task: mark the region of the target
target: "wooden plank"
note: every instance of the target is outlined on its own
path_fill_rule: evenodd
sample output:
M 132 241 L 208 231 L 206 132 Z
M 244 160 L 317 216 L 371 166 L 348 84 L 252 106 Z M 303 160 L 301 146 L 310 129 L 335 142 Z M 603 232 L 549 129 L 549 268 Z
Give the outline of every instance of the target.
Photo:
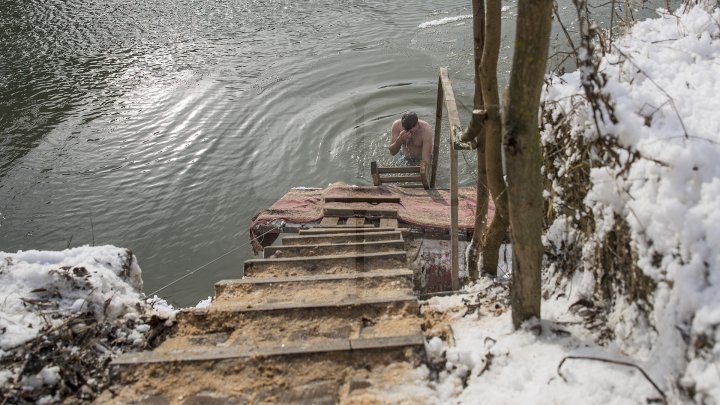
M 334 207 L 325 207 L 322 213 L 326 216 L 351 217 L 356 217 L 356 216 L 376 218 L 377 217 L 389 217 L 393 218 L 397 217 L 397 209 L 377 208 L 354 208 L 350 207 L 346 208 Z
M 364 241 L 376 241 L 399 240 L 403 240 L 402 233 L 394 228 L 382 228 L 385 229 L 393 229 L 393 231 L 356 233 L 344 233 L 324 234 L 292 236 L 285 236 L 282 241 L 282 245 L 302 245 L 324 243 L 348 243 Z
M 377 161 L 372 161 L 371 164 L 371 175 L 373 179 L 373 182 L 374 186 L 380 186 L 381 184 L 381 180 L 378 171 Z
M 320 225 L 328 226 L 326 225 L 337 225 L 339 220 L 339 217 L 335 216 L 326 216 L 321 220 Z
M 348 217 L 346 221 L 346 225 L 357 226 L 361 226 L 365 224 L 365 217 Z
M 422 160 L 420 166 L 420 175 L 421 179 L 424 189 L 429 189 L 429 186 L 427 176 L 427 170 L 428 162 L 424 160 Z
M 347 203 L 364 202 L 372 204 L 385 203 L 400 203 L 400 197 L 380 196 L 348 196 L 346 197 L 325 197 L 324 202 L 328 203 L 332 202 L 343 203 Z
M 333 254 L 341 254 L 344 252 L 368 252 L 391 251 L 401 250 L 405 248 L 404 241 L 400 239 L 395 240 L 375 241 L 344 243 L 328 243 L 316 244 L 294 245 L 272 246 L 266 247 L 263 252 L 265 258 L 270 258 L 278 252 L 280 257 L 303 256 L 313 256 Z
M 361 253 L 305 257 L 274 258 L 260 259 L 251 259 L 245 261 L 245 268 L 251 267 L 255 265 L 260 265 L 272 263 L 281 263 L 316 264 L 322 261 L 327 261 L 353 259 L 361 260 L 375 258 L 381 259 L 385 258 L 389 259 L 400 258 L 404 258 L 407 253 L 403 250 L 398 250 L 397 251 L 370 253 Z
M 339 229 L 346 228 L 371 228 L 375 227 L 371 224 L 358 225 L 344 224 L 339 224 L 335 225 L 319 225 L 315 227 L 318 228 L 324 228 L 322 229 L 335 228 Z
M 379 226 L 385 228 L 397 228 L 398 226 L 398 220 L 395 218 L 381 218 L 380 221 Z
M 383 270 L 383 266 L 395 268 L 405 265 L 407 255 L 405 250 L 371 253 L 357 253 L 304 257 L 253 259 L 245 261 L 243 276 L 257 276 L 268 271 L 292 272 L 301 273 L 310 272 L 318 274 L 332 270 L 339 273 L 351 269 L 362 271 Z M 338 267 L 343 271 L 337 271 Z
M 253 305 L 249 305 L 245 302 L 238 302 L 231 305 L 225 305 L 220 309 L 214 309 L 211 307 L 199 309 L 197 308 L 185 309 L 178 312 L 178 320 L 183 321 L 195 317 L 204 317 L 209 314 L 221 312 L 230 313 L 238 313 L 277 312 L 281 313 L 291 310 L 300 310 L 311 311 L 327 308 L 372 307 L 376 307 L 391 306 L 396 307 L 419 308 L 419 302 L 410 289 L 405 292 L 401 291 L 396 292 L 384 297 L 356 298 L 347 298 L 340 300 L 334 300 L 322 302 L 286 302 L 264 303 Z
M 218 347 L 214 346 L 192 350 L 185 349 L 181 351 L 125 353 L 111 362 L 111 366 L 125 366 L 146 364 L 211 361 L 239 359 L 268 357 L 274 356 L 308 354 L 325 352 L 350 351 L 350 342 L 346 339 L 335 339 L 315 343 L 309 346 L 305 345 L 286 345 L 275 347 L 259 349 L 236 346 L 226 347 Z
M 330 227 L 326 228 L 318 228 L 300 229 L 298 234 L 303 236 L 308 235 L 335 234 L 362 233 L 376 233 L 392 231 L 398 231 L 394 228 L 386 228 L 374 227 L 371 225 L 366 227 L 361 228 L 355 227 L 333 228 Z
M 379 174 L 385 174 L 406 173 L 420 173 L 420 166 L 398 166 L 396 167 L 378 167 L 377 170 Z
M 430 183 L 430 188 L 435 188 L 437 170 L 439 158 L 439 151 L 441 132 L 443 109 L 443 96 L 442 81 L 440 77 L 438 79 L 438 84 L 436 106 L 436 111 L 435 130 L 433 148 L 433 154 Z
M 209 346 L 192 349 L 165 351 L 126 353 L 113 360 L 110 365 L 114 367 L 123 366 L 136 366 L 150 364 L 218 361 L 235 359 L 240 360 L 253 358 L 257 359 L 278 356 L 290 356 L 309 355 L 323 353 L 343 352 L 370 350 L 405 350 L 410 347 L 421 348 L 424 344 L 423 335 L 419 332 L 408 335 L 354 339 L 338 338 L 312 342 L 289 342 L 279 346 L 259 348 L 236 346 L 223 347 Z
M 458 246 L 458 184 L 457 151 L 454 147 L 456 136 L 456 132 L 460 126 L 454 94 L 450 80 L 446 68 L 441 68 L 441 78 L 445 95 L 445 103 L 447 108 L 451 134 L 450 160 L 451 196 L 451 228 L 450 232 L 451 240 L 451 279 L 452 289 L 456 291 L 460 289 L 459 279 Z
M 413 277 L 413 271 L 405 269 L 403 270 L 388 270 L 369 273 L 326 274 L 285 277 L 259 278 L 229 279 L 221 280 L 215 283 L 216 290 L 231 287 L 237 285 L 254 285 L 301 282 L 330 281 L 354 280 L 367 279 Z
M 350 339 L 351 350 L 376 349 L 382 349 L 394 347 L 419 346 L 424 345 L 424 339 L 422 333 L 418 330 L 415 334 L 400 336 L 393 336 L 369 338 L 364 338 Z
M 447 68 L 442 67 L 440 71 L 443 88 L 445 105 L 448 112 L 448 118 L 450 126 L 452 143 L 454 144 L 456 140 L 454 132 L 455 128 L 460 128 L 460 122 L 453 89 L 451 82 L 448 76 Z
M 410 182 L 421 182 L 422 180 L 421 176 L 419 175 L 415 175 L 417 176 L 397 176 L 383 177 L 382 180 L 383 183 L 389 183 Z

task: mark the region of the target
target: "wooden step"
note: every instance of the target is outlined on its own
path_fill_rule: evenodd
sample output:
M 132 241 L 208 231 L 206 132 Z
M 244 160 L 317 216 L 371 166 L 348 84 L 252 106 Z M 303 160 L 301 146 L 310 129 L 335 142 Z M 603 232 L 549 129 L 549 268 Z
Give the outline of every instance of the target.
M 346 229 L 355 229 L 359 228 L 365 230 L 377 228 L 372 224 L 360 224 L 352 223 L 355 221 L 351 221 L 351 223 L 339 224 L 322 224 L 322 223 L 311 229 L 340 229 L 334 232 L 342 232 Z M 354 232 L 352 231 L 346 231 L 349 232 Z
M 382 183 L 391 183 L 414 182 L 422 182 L 422 176 L 418 175 L 410 175 L 406 176 L 393 176 L 383 177 L 382 179 Z
M 349 394 L 362 392 L 362 388 L 384 387 L 389 378 L 402 379 L 412 378 L 413 370 L 425 361 L 424 340 L 419 329 L 398 337 L 341 339 L 313 345 L 293 345 L 249 351 L 238 347 L 197 349 L 189 352 L 141 353 L 122 355 L 110 365 L 113 387 L 97 399 L 99 404 L 219 404 L 270 403 L 308 405 L 336 404 Z M 376 395 L 372 403 L 378 403 Z
M 327 207 L 323 209 L 323 215 L 327 216 L 348 217 L 357 217 L 355 216 L 370 218 L 381 218 L 379 217 L 393 218 L 397 218 L 397 209 L 379 208 L 364 208 L 342 207 Z
M 402 233 L 398 230 L 392 230 L 390 231 L 368 232 L 359 233 L 355 232 L 338 233 L 295 236 L 284 236 L 282 240 L 282 245 L 303 245 L 324 244 L 353 243 L 377 241 L 399 240 L 403 240 Z
M 380 345 L 376 342 L 367 342 L 378 348 L 362 348 L 364 342 L 355 342 L 357 347 L 343 350 L 330 344 L 309 353 L 288 348 L 284 354 L 266 353 L 251 356 L 229 353 L 225 356 L 207 354 L 207 360 L 177 361 L 169 357 L 164 362 L 143 362 L 140 356 L 119 359 L 111 365 L 113 387 L 97 399 L 96 403 L 109 404 L 141 404 L 145 405 L 170 404 L 257 404 L 332 405 L 342 402 L 344 396 L 354 393 L 364 394 L 363 388 L 384 387 L 389 379 L 402 380 L 412 378 L 414 369 L 424 360 L 424 350 L 418 335 L 409 335 L 404 345 L 398 339 L 393 347 Z M 376 395 L 371 402 L 363 401 L 352 403 L 383 403 Z M 407 372 L 407 376 L 397 373 L 401 370 Z M 343 348 L 347 348 L 346 343 L 339 343 Z M 154 357 L 146 360 L 160 360 Z
M 287 277 L 308 274 L 362 272 L 402 268 L 406 267 L 406 251 L 399 251 L 353 254 L 320 256 L 297 258 L 275 258 L 246 260 L 244 270 L 244 276 L 255 277 Z
M 419 303 L 412 294 L 400 291 L 393 294 L 385 294 L 381 297 L 353 298 L 330 300 L 319 302 L 290 302 L 249 304 L 226 302 L 213 303 L 210 308 L 181 310 L 177 315 L 176 333 L 155 350 L 176 350 L 210 343 L 217 346 L 226 346 L 241 343 L 248 347 L 271 347 L 297 341 L 324 341 L 328 339 L 360 337 L 372 337 L 361 333 L 362 329 L 376 324 L 384 319 L 396 319 L 403 322 L 419 322 Z M 213 339 L 206 341 L 201 337 L 211 335 Z
M 301 229 L 298 231 L 299 235 L 319 235 L 323 234 L 346 233 L 372 233 L 393 231 L 397 231 L 397 228 L 387 228 L 375 227 L 371 225 L 365 225 L 361 227 L 357 227 L 342 225 L 338 225 L 334 227 L 318 227 L 306 229 Z
M 329 244 L 292 245 L 286 246 L 272 246 L 264 248 L 264 258 L 271 258 L 328 255 L 348 254 L 352 253 L 397 251 L 405 249 L 405 243 L 402 239 L 392 241 L 377 241 Z
M 419 329 L 414 333 L 398 336 L 365 338 L 343 339 L 331 339 L 321 343 L 304 343 L 298 342 L 277 347 L 271 347 L 258 349 L 254 348 L 249 349 L 239 345 L 226 347 L 205 346 L 181 351 L 160 351 L 133 353 L 124 354 L 112 361 L 111 366 L 136 365 L 141 365 L 157 363 L 171 363 L 226 360 L 231 359 L 258 359 L 266 357 L 304 355 L 344 351 L 353 351 L 376 350 L 385 351 L 410 348 L 420 349 L 424 344 L 424 338 Z
M 340 203 L 351 203 L 364 202 L 373 204 L 384 203 L 393 203 L 398 204 L 401 202 L 401 198 L 397 196 L 332 196 L 324 196 L 324 202 L 327 203 L 335 202 Z
M 215 284 L 215 297 L 213 305 L 221 303 L 236 302 L 254 306 L 259 304 L 282 303 L 288 303 L 292 302 L 306 304 L 315 302 L 346 301 L 351 299 L 380 298 L 387 296 L 395 296 L 399 293 L 411 294 L 413 286 L 412 278 L 414 273 L 410 270 L 392 270 L 378 272 L 319 275 L 260 279 L 256 278 L 249 278 L 233 280 L 222 280 Z

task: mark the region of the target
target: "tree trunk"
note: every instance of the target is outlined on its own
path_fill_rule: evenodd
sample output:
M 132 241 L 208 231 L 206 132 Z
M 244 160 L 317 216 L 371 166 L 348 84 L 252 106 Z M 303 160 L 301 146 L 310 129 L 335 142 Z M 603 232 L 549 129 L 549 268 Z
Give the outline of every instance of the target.
M 501 0 L 487 0 L 487 12 L 485 26 L 485 41 L 480 69 L 480 74 L 487 115 L 485 123 L 486 137 L 486 157 L 487 179 L 491 195 L 495 205 L 495 214 L 483 241 L 482 262 L 482 272 L 493 276 L 497 274 L 497 268 L 499 249 L 504 238 L 509 224 L 506 186 L 503 175 L 501 143 L 501 125 L 499 109 L 499 100 L 497 76 L 497 66 L 499 54 L 501 34 Z
M 475 71 L 474 82 L 475 87 L 474 98 L 474 110 L 479 110 L 483 108 L 483 93 L 481 87 L 481 82 L 479 72 L 484 46 L 484 36 L 485 10 L 483 0 L 472 0 L 473 14 L 473 32 L 474 54 L 474 67 Z M 466 131 L 460 137 L 460 142 L 474 142 L 481 132 L 484 118 L 482 115 L 473 112 L 470 122 Z
M 487 177 L 485 165 L 485 148 L 484 144 L 485 130 L 482 122 L 483 118 L 478 114 L 473 114 L 470 124 L 462 138 L 477 139 L 477 156 L 478 172 L 476 188 L 476 210 L 473 237 L 467 252 L 466 261 L 470 279 L 475 281 L 479 275 L 478 266 L 481 244 L 484 238 L 488 205 L 488 198 Z M 479 71 L 484 45 L 484 30 L 485 14 L 483 0 L 473 0 L 473 33 L 474 45 L 475 79 L 474 110 L 483 109 L 483 93 Z
M 514 55 L 503 125 L 503 144 L 506 162 L 510 221 L 514 255 L 511 293 L 512 317 L 515 328 L 533 317 L 540 318 L 541 291 L 541 270 L 543 250 L 541 241 L 542 225 L 542 205 L 541 152 L 538 123 L 539 102 L 546 65 L 552 16 L 553 0 L 535 0 L 531 1 L 519 1 Z

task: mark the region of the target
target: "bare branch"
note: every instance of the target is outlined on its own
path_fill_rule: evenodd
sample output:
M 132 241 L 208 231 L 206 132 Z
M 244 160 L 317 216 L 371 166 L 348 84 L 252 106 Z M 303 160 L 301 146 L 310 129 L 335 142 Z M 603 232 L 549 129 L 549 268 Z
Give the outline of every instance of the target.
M 667 403 L 667 399 L 665 394 L 658 386 L 648 375 L 642 368 L 635 364 L 627 362 L 616 360 L 611 359 L 587 356 L 566 356 L 559 364 L 557 370 L 558 375 L 566 382 L 568 381 L 561 372 L 561 368 L 566 360 L 587 360 L 603 362 L 618 365 L 634 368 L 638 370 L 657 391 L 661 395 L 663 399 L 664 403 Z

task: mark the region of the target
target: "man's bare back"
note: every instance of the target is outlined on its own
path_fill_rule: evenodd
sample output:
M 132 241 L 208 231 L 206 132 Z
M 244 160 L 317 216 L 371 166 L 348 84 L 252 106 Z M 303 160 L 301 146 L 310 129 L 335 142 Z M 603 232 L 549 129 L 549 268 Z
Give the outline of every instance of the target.
M 429 163 L 430 162 L 432 143 L 432 128 L 427 122 L 420 120 L 415 116 L 416 124 L 407 131 L 404 127 L 401 119 L 397 120 L 392 124 L 391 131 L 391 139 L 388 147 L 391 154 L 395 155 L 402 150 L 402 153 L 406 160 L 425 160 Z

